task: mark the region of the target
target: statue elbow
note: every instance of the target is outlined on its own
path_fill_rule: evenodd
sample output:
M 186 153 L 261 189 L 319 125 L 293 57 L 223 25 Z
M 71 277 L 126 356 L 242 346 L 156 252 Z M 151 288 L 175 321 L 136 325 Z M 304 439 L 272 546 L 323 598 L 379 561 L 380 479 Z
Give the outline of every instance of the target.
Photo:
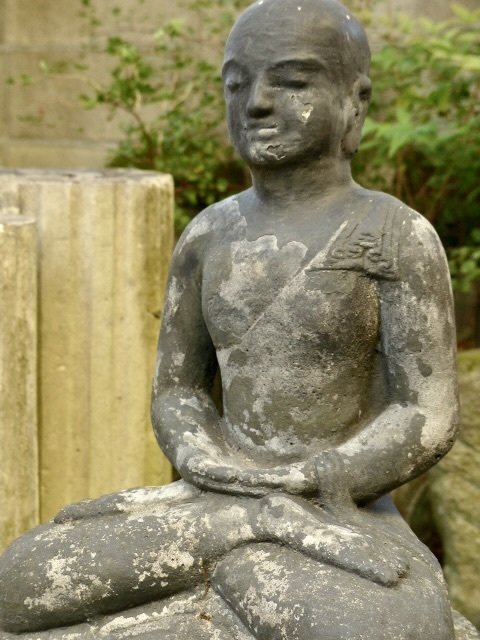
M 459 421 L 459 415 L 458 404 L 457 404 L 449 410 L 449 412 L 437 417 L 436 423 L 436 427 L 441 434 L 433 448 L 434 458 L 433 462 L 434 464 L 444 457 L 451 449 L 455 442 L 458 433 Z

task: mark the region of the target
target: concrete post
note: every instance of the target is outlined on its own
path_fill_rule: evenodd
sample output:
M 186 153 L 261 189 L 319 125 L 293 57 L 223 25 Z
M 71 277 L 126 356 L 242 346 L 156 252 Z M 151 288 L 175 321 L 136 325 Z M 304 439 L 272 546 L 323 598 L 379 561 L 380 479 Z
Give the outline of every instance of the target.
M 0 174 L 0 193 L 3 181 L 10 184 L 10 204 L 14 190 L 20 213 L 29 212 L 37 221 L 39 237 L 39 351 L 40 493 L 41 519 L 46 520 L 67 503 L 133 486 L 168 483 L 171 479 L 171 468 L 155 442 L 149 420 L 149 399 L 165 280 L 173 241 L 173 184 L 169 176 L 147 172 L 132 171 L 76 172 L 20 171 Z
M 0 553 L 15 537 L 39 523 L 38 455 L 37 442 L 37 345 L 36 244 L 35 223 L 33 219 L 20 216 L 0 216 L 0 449 Z

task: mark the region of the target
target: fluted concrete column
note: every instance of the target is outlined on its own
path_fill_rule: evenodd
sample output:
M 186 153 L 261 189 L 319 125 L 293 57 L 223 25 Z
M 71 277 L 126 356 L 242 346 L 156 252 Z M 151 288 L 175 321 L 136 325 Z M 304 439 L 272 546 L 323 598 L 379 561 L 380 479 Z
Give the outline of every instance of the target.
M 47 519 L 66 503 L 134 486 L 165 483 L 171 481 L 171 468 L 161 453 L 153 437 L 149 416 L 150 391 L 164 287 L 173 240 L 173 186 L 170 176 L 138 171 L 70 172 L 41 172 L 21 171 L 8 175 L 10 206 L 15 207 L 15 198 L 20 213 L 28 212 L 37 219 L 39 238 L 39 390 L 41 519 Z M 0 192 L 6 176 L 0 173 Z
M 37 344 L 36 245 L 35 222 L 32 218 L 3 216 L 0 208 L 0 553 L 14 538 L 38 523 L 39 511 L 37 429 Z

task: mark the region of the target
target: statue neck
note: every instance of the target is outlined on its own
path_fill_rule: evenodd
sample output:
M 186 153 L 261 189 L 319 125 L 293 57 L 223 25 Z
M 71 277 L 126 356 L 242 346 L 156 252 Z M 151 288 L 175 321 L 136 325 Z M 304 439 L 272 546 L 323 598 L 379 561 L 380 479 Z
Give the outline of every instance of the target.
M 321 158 L 317 162 L 302 166 L 297 164 L 280 165 L 273 167 L 266 167 L 258 166 L 250 167 L 252 178 L 253 188 L 258 199 L 266 204 L 287 206 L 291 203 L 296 204 L 303 202 L 317 202 L 352 184 L 351 169 L 349 160 L 334 158 Z

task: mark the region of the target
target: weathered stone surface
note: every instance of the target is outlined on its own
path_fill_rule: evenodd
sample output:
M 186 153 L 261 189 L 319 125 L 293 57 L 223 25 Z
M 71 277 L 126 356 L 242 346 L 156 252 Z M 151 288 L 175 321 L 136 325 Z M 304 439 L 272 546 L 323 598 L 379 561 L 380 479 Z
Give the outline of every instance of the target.
M 459 385 L 461 405 L 461 419 L 459 435 L 456 444 L 448 456 L 429 473 L 430 481 L 429 491 L 436 525 L 443 541 L 444 559 L 444 570 L 453 606 L 465 616 L 475 625 L 480 628 L 480 427 L 480 350 L 473 350 L 460 353 L 458 358 L 459 372 Z
M 178 596 L 132 609 L 120 615 L 105 616 L 91 623 L 87 623 L 68 628 L 61 628 L 37 633 L 11 634 L 0 631 L 0 640 L 99 640 L 104 639 L 117 640 L 254 640 L 254 636 L 250 633 L 216 593 L 211 591 L 206 593 L 202 586 Z M 474 627 L 454 610 L 455 640 L 479 640 L 480 636 Z M 371 640 L 369 635 L 360 640 Z
M 453 616 L 455 628 L 455 640 L 478 640 L 480 637 L 480 635 L 476 628 L 465 618 L 458 613 L 455 609 L 453 612 Z
M 0 215 L 0 498 L 0 549 L 4 549 L 16 537 L 39 522 L 38 452 L 37 447 L 37 258 L 35 221 L 31 218 Z M 0 214 L 9 209 L 0 203 Z
M 180 605 L 182 627 L 167 625 L 167 634 L 186 640 L 194 634 L 236 638 L 246 629 L 256 640 L 413 640 L 455 640 L 452 612 L 440 565 L 395 511 L 389 492 L 433 466 L 452 446 L 458 422 L 454 320 L 448 266 L 437 235 L 426 220 L 394 198 L 359 187 L 351 178 L 350 161 L 357 149 L 371 93 L 368 44 L 363 29 L 346 8 L 334 0 L 259 0 L 239 18 L 227 41 L 223 71 L 229 130 L 233 143 L 251 170 L 253 188 L 207 208 L 191 222 L 177 245 L 171 264 L 153 384 L 152 421 L 157 440 L 184 479 L 167 487 L 131 490 L 64 507 L 52 521 L 14 541 L 0 561 L 0 626 L 10 633 L 33 635 L 62 626 L 84 625 L 79 638 L 105 615 L 118 614 L 102 631 L 115 637 L 130 608 L 173 597 L 173 608 Z M 212 607 L 185 618 L 185 600 L 193 591 Z M 223 415 L 219 414 L 210 392 L 218 369 L 223 383 Z M 203 633 L 198 623 L 211 622 L 214 628 Z M 149 638 L 150 630 L 139 628 L 139 637 Z M 145 620 L 137 608 L 135 624 Z
M 401 512 L 415 532 L 422 540 L 441 555 L 449 591 L 453 606 L 480 628 L 480 468 L 478 464 L 480 452 L 480 350 L 469 350 L 459 354 L 458 359 L 461 417 L 460 428 L 456 443 L 448 455 L 427 474 L 402 487 L 395 492 L 395 501 Z
M 13 214 L 31 214 L 37 221 L 39 241 L 39 355 L 41 520 L 47 519 L 67 503 L 130 486 L 165 483 L 171 481 L 171 467 L 159 450 L 151 431 L 148 408 L 149 392 L 166 275 L 173 241 L 172 182 L 170 176 L 138 171 L 69 172 L 17 171 L 0 173 L 0 199 L 3 209 Z
M 91 623 L 87 623 L 69 628 L 61 628 L 42 632 L 19 634 L 0 633 L 0 640 L 118 640 L 122 639 L 143 640 L 250 640 L 254 638 L 214 591 L 208 591 L 202 586 L 183 594 L 126 611 L 121 616 L 115 615 L 102 617 Z
M 61 628 L 37 633 L 11 634 L 0 631 L 0 640 L 99 640 L 104 639 L 117 640 L 254 640 L 254 636 L 250 633 L 216 593 L 211 591 L 206 592 L 202 586 L 178 596 L 132 609 L 120 615 L 105 616 L 91 623 L 87 623 L 68 628 Z M 480 636 L 474 627 L 464 618 L 454 610 L 455 640 L 479 640 Z M 369 640 L 373 636 L 368 635 L 358 640 Z

